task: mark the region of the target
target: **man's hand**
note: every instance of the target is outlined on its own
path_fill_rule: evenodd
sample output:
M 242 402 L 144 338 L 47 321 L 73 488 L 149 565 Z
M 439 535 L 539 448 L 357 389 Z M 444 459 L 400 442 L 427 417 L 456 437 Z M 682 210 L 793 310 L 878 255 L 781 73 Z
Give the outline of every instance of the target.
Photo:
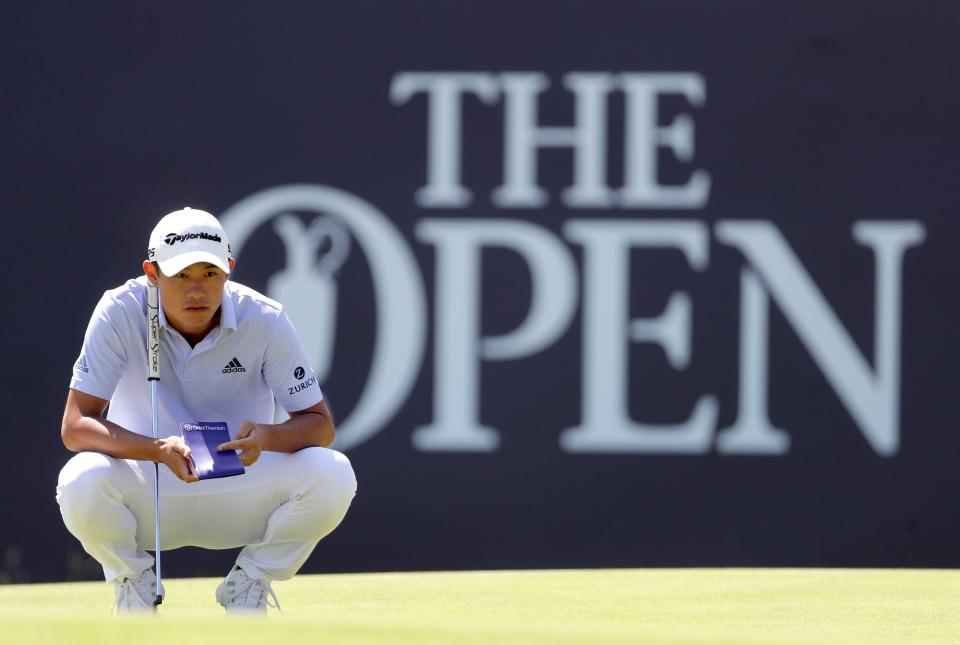
M 228 450 L 232 449 L 239 450 L 239 458 L 242 464 L 246 467 L 251 465 L 257 461 L 265 445 L 266 431 L 260 424 L 248 420 L 242 422 L 239 430 L 234 440 L 220 444 L 216 449 L 221 450 Z
M 164 439 L 159 440 L 159 455 L 158 462 L 167 466 L 180 480 L 189 483 L 198 481 L 198 477 L 194 471 L 190 460 L 191 450 L 180 436 L 171 436 Z

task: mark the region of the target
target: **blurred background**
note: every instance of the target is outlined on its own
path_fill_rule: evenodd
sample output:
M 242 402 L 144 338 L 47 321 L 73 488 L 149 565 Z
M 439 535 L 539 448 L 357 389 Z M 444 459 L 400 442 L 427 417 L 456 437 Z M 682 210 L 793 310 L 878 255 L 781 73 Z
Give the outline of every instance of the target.
M 301 335 L 338 422 L 338 447 L 350 456 L 360 482 L 355 504 L 340 528 L 318 546 L 304 571 L 667 566 L 809 566 L 954 567 L 960 563 L 957 412 L 957 186 L 960 94 L 954 82 L 960 9 L 946 2 L 485 2 L 78 3 L 40 2 L 8 7 L 0 27 L 2 83 L 3 357 L 1 364 L 6 456 L 1 474 L 0 582 L 95 579 L 102 574 L 63 526 L 54 497 L 57 474 L 69 455 L 58 438 L 63 401 L 89 316 L 102 293 L 139 273 L 150 231 L 162 214 L 188 205 L 220 215 L 238 257 L 234 278 L 284 302 Z M 167 576 L 223 575 L 236 553 L 181 549 L 163 559 Z

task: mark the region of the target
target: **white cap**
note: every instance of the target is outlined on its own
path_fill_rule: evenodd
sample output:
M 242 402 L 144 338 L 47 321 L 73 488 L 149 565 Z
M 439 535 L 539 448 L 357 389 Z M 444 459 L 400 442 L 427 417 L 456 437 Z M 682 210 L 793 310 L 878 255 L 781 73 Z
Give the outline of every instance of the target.
M 168 214 L 161 219 L 151 233 L 148 250 L 148 260 L 157 262 L 163 274 L 169 276 L 177 274 L 188 266 L 200 262 L 213 264 L 225 272 L 230 273 L 229 260 L 231 251 L 225 232 L 218 220 L 208 212 L 187 207 Z

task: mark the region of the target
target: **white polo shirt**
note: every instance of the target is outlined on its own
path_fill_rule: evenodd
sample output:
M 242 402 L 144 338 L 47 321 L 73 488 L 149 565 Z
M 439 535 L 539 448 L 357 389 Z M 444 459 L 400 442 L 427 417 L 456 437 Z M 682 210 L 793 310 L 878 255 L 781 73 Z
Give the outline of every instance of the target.
M 174 328 L 168 326 L 161 306 L 160 380 L 158 386 L 159 436 L 179 435 L 181 422 L 226 421 L 233 436 L 243 420 L 272 424 L 276 398 L 288 412 L 303 410 L 324 399 L 318 381 L 303 352 L 293 326 L 278 303 L 243 285 L 227 280 L 222 297 L 220 324 L 193 348 Z M 131 431 L 152 437 L 151 398 L 147 376 L 146 277 L 142 276 L 104 294 L 90 320 L 80 355 L 74 367 L 70 388 L 110 401 L 107 418 Z

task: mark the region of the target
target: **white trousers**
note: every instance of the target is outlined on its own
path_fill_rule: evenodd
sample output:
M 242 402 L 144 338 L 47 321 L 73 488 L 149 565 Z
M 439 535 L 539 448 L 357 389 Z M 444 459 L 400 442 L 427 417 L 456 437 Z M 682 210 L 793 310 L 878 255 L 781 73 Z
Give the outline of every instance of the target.
M 294 453 L 265 452 L 243 475 L 185 484 L 160 464 L 160 497 L 161 551 L 187 546 L 221 549 L 244 547 L 236 561 L 253 579 L 284 580 L 291 578 L 305 562 L 319 540 L 335 529 L 344 517 L 356 491 L 356 479 L 348 458 L 336 451 L 313 446 Z M 72 457 L 59 474 L 57 498 L 66 527 L 81 543 L 84 549 L 102 565 L 107 582 L 136 576 L 152 566 L 154 559 L 146 550 L 155 550 L 154 463 L 113 458 L 99 453 L 83 452 Z

